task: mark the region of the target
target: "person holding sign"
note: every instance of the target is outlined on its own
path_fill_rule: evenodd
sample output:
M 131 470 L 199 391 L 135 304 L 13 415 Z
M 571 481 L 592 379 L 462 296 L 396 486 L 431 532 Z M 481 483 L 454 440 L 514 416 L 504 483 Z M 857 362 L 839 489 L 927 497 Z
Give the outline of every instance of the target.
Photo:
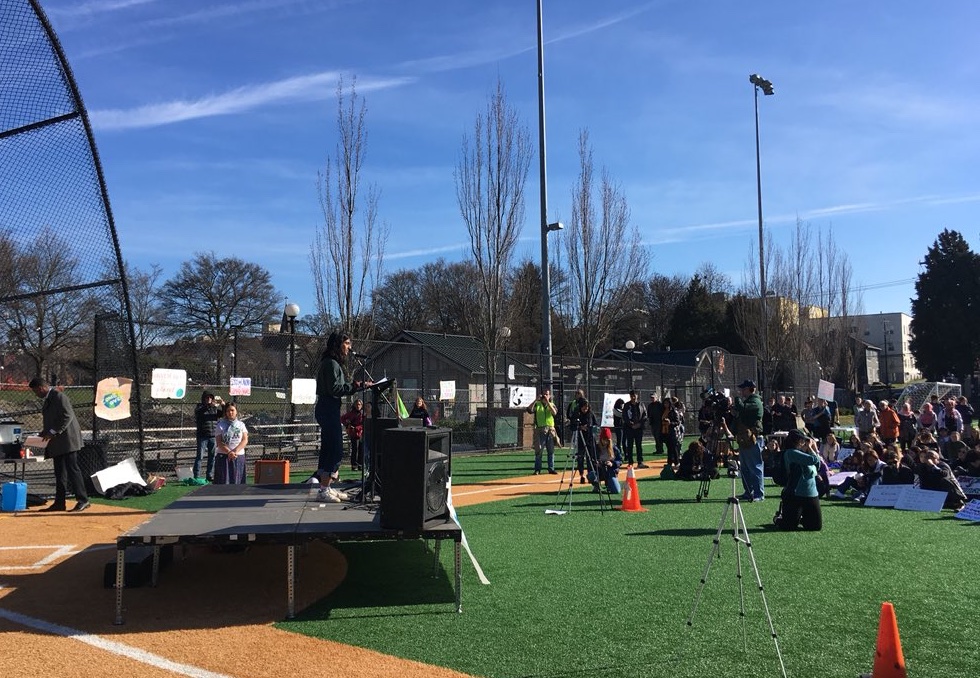
M 316 387 L 317 399 L 314 412 L 315 417 L 320 427 L 321 434 L 318 469 L 314 476 L 323 486 L 328 495 L 331 491 L 330 484 L 339 478 L 339 470 L 343 454 L 343 431 L 341 421 L 341 399 L 345 396 L 372 385 L 371 381 L 349 381 L 342 366 L 351 350 L 351 339 L 347 334 L 334 331 L 328 337 L 326 348 L 321 358 L 316 378 Z
M 822 516 L 817 486 L 817 473 L 821 463 L 817 450 L 817 442 L 804 429 L 794 429 L 789 432 L 784 441 L 782 460 L 786 470 L 787 481 L 781 495 L 782 501 L 780 509 L 773 521 L 780 530 L 796 530 L 800 528 L 807 531 L 820 531 L 822 527 Z
M 248 432 L 244 423 L 239 419 L 236 403 L 225 403 L 223 410 L 223 418 L 217 422 L 215 439 L 217 452 L 214 468 L 214 484 L 245 484 L 246 473 L 245 450 L 248 440 Z
M 534 475 L 540 475 L 542 466 L 542 446 L 547 450 L 548 474 L 556 474 L 554 463 L 554 442 L 556 435 L 554 426 L 555 422 L 554 418 L 557 414 L 557 409 L 552 401 L 550 389 L 544 389 L 536 400 L 527 408 L 527 412 L 534 416 L 534 430 L 533 447 L 535 454 Z

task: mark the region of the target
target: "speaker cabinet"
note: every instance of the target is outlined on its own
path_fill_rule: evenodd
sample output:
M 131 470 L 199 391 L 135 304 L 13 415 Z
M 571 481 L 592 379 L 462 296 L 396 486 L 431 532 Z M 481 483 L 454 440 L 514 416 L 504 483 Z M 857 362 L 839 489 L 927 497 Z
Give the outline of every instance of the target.
M 448 491 L 446 486 L 451 473 L 451 431 L 447 429 L 435 429 L 420 427 L 386 429 L 382 435 L 382 441 L 384 462 L 381 470 L 382 486 L 380 523 L 382 528 L 419 532 L 428 520 L 448 517 Z

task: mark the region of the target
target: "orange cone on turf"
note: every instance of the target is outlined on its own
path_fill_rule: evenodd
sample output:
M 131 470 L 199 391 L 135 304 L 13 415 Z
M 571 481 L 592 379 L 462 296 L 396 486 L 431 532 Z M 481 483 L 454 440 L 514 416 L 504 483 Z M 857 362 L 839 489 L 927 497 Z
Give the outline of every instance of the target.
M 638 488 L 634 473 L 633 466 L 629 464 L 626 479 L 626 486 L 624 489 L 621 510 L 633 512 L 646 511 L 641 505 L 639 495 Z
M 883 602 L 881 611 L 874 663 L 872 673 L 872 678 L 907 678 L 905 663 L 902 651 L 897 622 L 893 604 L 889 602 Z

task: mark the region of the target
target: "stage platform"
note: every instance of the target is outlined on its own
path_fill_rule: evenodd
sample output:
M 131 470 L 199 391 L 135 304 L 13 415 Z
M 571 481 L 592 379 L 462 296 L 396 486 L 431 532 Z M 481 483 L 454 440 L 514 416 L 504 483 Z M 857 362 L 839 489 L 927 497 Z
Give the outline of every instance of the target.
M 161 547 L 170 544 L 278 544 L 287 546 L 287 618 L 293 618 L 295 611 L 294 591 L 296 564 L 296 548 L 313 540 L 327 541 L 429 539 L 435 540 L 434 556 L 437 565 L 441 540 L 449 539 L 454 541 L 455 600 L 457 612 L 461 611 L 461 551 L 462 529 L 449 517 L 426 522 L 420 532 L 381 529 L 379 504 L 361 505 L 353 502 L 325 503 L 316 500 L 316 486 L 305 484 L 283 485 L 207 485 L 194 490 L 157 513 L 145 522 L 117 538 L 115 624 L 125 623 L 122 614 L 126 548 L 133 546 L 153 546 L 154 550 L 152 584 L 157 583 Z

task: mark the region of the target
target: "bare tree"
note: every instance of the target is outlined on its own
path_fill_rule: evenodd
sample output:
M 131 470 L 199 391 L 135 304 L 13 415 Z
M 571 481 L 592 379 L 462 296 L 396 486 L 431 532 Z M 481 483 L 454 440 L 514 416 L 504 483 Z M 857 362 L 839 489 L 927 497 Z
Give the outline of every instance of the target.
M 211 342 L 216 378 L 220 379 L 223 374 L 225 349 L 236 326 L 254 326 L 270 320 L 279 314 L 281 297 L 272 285 L 270 273 L 261 266 L 236 258 L 218 259 L 214 252 L 196 254 L 193 260 L 183 262 L 180 269 L 174 277 L 165 282 L 160 291 L 161 304 L 168 322 L 185 329 L 184 336 L 205 338 Z
M 337 125 L 339 139 L 332 157 L 328 156 L 324 170 L 317 176 L 317 187 L 323 218 L 323 225 L 316 231 L 309 258 L 315 289 L 317 314 L 324 318 L 336 318 L 344 330 L 356 336 L 367 337 L 372 324 L 367 316 L 369 295 L 381 275 L 388 230 L 378 219 L 379 189 L 373 185 L 368 187 L 365 194 L 361 193 L 362 172 L 367 150 L 366 106 L 356 93 L 356 78 L 345 94 L 344 83 L 340 78 L 337 88 Z
M 72 247 L 48 227 L 43 227 L 32 241 L 19 245 L 7 235 L 0 237 L 0 249 L 10 257 L 7 261 L 8 270 L 3 274 L 3 288 L 9 298 L 0 315 L 0 321 L 6 331 L 8 341 L 29 363 L 25 377 L 40 376 L 50 377 L 45 373 L 76 359 L 88 348 L 86 344 L 97 307 L 94 295 L 91 291 L 71 289 L 82 282 L 78 259 L 71 255 Z M 53 384 L 57 378 L 55 374 L 51 379 Z
M 426 315 L 428 328 L 432 331 L 450 334 L 473 335 L 477 332 L 481 299 L 480 291 L 472 282 L 479 275 L 473 262 L 466 261 L 447 263 L 443 258 L 423 265 L 420 274 L 423 304 Z
M 490 97 L 485 112 L 476 116 L 472 139 L 464 134 L 454 176 L 460 213 L 469 233 L 472 262 L 475 266 L 481 301 L 475 333 L 486 349 L 487 394 L 492 393 L 491 353 L 497 349 L 507 293 L 506 284 L 515 247 L 525 218 L 524 189 L 533 155 L 529 132 L 507 101 L 502 82 L 498 80 L 496 89 Z
M 149 271 L 144 271 L 126 262 L 125 264 L 132 317 L 135 327 L 137 350 L 143 351 L 158 342 L 168 334 L 168 328 L 164 325 L 165 313 L 158 297 L 161 285 L 162 269 L 158 264 L 152 264 Z
M 586 381 L 590 383 L 592 362 L 598 347 L 609 338 L 615 325 L 628 313 L 645 305 L 642 281 L 646 271 L 646 260 L 637 230 L 630 222 L 630 212 L 625 195 L 604 168 L 597 187 L 594 178 L 594 161 L 587 131 L 582 130 L 579 137 L 580 174 L 572 193 L 572 212 L 570 226 L 563 238 L 565 264 L 568 274 L 568 283 L 560 298 L 566 320 L 574 334 L 576 347 L 586 361 Z

